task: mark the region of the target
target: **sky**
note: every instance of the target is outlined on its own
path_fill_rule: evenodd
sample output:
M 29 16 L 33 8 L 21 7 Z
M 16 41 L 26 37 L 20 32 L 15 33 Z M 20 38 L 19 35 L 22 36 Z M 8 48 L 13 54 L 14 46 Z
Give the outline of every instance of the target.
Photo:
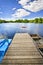
M 23 19 L 33 19 L 39 17 L 37 18 L 42 17 L 43 17 L 43 0 L 0 0 L 0 19 L 6 20 L 10 20 Z

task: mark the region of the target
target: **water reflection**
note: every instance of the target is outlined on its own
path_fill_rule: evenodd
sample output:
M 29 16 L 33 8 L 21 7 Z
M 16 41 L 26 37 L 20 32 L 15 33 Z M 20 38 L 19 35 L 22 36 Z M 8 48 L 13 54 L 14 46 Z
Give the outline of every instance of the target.
M 7 36 L 9 38 L 13 38 L 14 34 L 20 32 L 18 33 L 25 32 L 26 32 L 30 34 L 38 34 L 42 36 L 43 36 L 43 24 L 39 24 L 29 23 L 4 23 L 0 24 L 0 34 Z M 26 27 L 27 28 L 22 28 L 22 27 Z

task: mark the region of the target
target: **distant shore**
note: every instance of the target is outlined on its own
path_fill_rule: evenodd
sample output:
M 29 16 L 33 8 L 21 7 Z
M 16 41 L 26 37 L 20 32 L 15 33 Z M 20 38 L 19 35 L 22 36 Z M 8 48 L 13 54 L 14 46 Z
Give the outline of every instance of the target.
M 43 23 L 43 18 L 36 18 L 34 19 L 29 19 L 31 20 L 26 19 L 22 20 L 24 19 L 19 19 L 14 21 L 12 20 L 9 21 L 3 20 L 0 19 L 0 23 Z

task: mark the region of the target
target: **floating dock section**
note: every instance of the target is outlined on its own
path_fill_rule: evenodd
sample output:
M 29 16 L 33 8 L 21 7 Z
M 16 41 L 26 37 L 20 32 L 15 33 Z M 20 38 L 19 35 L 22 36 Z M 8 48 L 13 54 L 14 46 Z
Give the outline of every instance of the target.
M 27 33 L 16 33 L 12 41 L 11 45 L 10 45 L 8 50 L 2 62 L 2 64 L 0 64 L 1 65 L 43 65 L 43 59 L 41 55 L 36 47 L 34 42 L 31 36 Z

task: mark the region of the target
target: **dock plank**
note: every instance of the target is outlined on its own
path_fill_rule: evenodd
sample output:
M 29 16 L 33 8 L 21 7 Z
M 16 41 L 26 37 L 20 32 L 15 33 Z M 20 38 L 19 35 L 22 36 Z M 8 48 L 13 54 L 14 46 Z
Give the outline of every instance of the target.
M 34 42 L 30 35 L 27 33 L 16 33 L 12 41 L 11 45 L 10 45 L 8 50 L 1 64 L 2 65 L 43 65 L 43 59 L 36 47 Z

